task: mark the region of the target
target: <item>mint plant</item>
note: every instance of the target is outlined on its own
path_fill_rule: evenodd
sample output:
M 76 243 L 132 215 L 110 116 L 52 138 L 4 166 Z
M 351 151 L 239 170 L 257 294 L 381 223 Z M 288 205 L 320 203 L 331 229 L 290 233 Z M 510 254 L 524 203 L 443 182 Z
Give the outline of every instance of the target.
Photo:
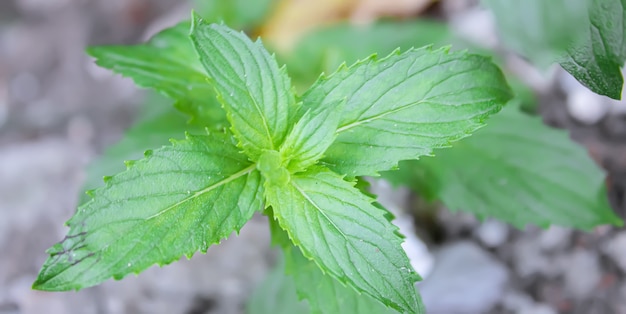
M 92 199 L 83 204 L 67 223 L 70 228 L 66 237 L 47 251 L 50 255 L 34 284 L 35 289 L 57 291 L 80 289 L 98 284 L 109 278 L 120 279 L 129 273 L 139 273 L 154 264 L 164 265 L 208 248 L 241 228 L 258 211 L 268 215 L 274 241 L 285 249 L 288 268 L 295 276 L 298 294 L 307 298 L 313 312 L 330 311 L 329 291 L 304 284 L 311 280 L 351 298 L 406 313 L 423 313 L 423 307 L 413 284 L 420 278 L 414 271 L 400 245 L 402 239 L 390 221 L 391 215 L 374 202 L 373 198 L 355 186 L 358 177 L 394 169 L 399 161 L 431 154 L 434 148 L 444 147 L 478 129 L 488 116 L 497 112 L 512 96 L 501 71 L 487 57 L 427 47 L 394 52 L 385 58 L 371 57 L 350 66 L 342 66 L 332 75 L 322 76 L 301 97 L 295 94 L 285 67 L 280 67 L 259 41 L 253 42 L 245 35 L 222 25 L 210 24 L 194 14 L 189 37 L 181 35 L 185 23 L 159 34 L 146 45 L 135 47 L 103 47 L 90 50 L 101 65 L 133 78 L 138 85 L 153 88 L 176 100 L 178 109 L 190 115 L 194 123 L 207 126 L 206 134 L 190 135 L 161 148 L 146 151 L 144 159 L 126 162 L 127 170 L 104 179 L 106 186 L 87 192 Z M 228 128 L 215 127 L 219 117 L 208 113 L 216 109 L 215 94 L 226 114 Z

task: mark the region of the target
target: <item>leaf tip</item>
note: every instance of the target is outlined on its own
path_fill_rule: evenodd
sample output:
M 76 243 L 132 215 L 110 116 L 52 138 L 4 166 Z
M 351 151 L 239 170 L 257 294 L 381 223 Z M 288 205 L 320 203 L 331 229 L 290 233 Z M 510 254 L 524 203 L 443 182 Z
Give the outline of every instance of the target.
M 50 281 L 56 277 L 53 274 L 52 276 L 46 271 L 48 270 L 47 265 L 44 265 L 39 273 L 37 277 L 31 286 L 31 289 L 41 291 L 55 292 L 64 291 L 68 291 L 73 290 L 77 291 L 83 288 L 83 286 L 75 283 L 62 283 L 61 285 L 55 284 L 55 281 Z
M 191 19 L 189 36 L 192 37 L 194 37 L 194 33 L 197 27 L 205 23 L 205 22 L 202 16 L 201 16 L 194 10 L 192 10 L 191 13 Z
M 144 157 L 147 158 L 151 157 L 153 153 L 153 150 L 146 150 L 144 153 Z
M 622 227 L 624 226 L 624 222 L 620 217 L 616 216 L 615 215 L 610 223 L 611 224 L 616 227 Z
M 87 55 L 97 59 L 99 56 L 99 52 L 98 54 L 100 47 L 98 46 L 87 46 L 89 47 L 85 48 L 85 52 Z
M 47 289 L 46 288 L 46 281 L 41 278 L 41 272 L 33 283 L 31 287 L 31 289 L 35 290 L 44 291 L 49 290 Z
M 110 176 L 104 176 L 103 179 L 104 183 L 106 184 L 114 177 Z
M 196 24 L 198 24 L 203 22 L 203 18 L 197 13 L 195 9 L 192 9 L 191 12 L 191 24 L 192 30 Z

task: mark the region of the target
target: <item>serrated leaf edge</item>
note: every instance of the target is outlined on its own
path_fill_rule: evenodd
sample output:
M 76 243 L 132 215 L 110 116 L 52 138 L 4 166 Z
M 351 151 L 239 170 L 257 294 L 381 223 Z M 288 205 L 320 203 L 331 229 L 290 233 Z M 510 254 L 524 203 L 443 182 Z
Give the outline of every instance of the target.
M 256 163 L 251 163 L 251 165 L 221 181 L 194 193 L 191 197 L 197 197 L 215 188 L 233 181 L 255 171 L 256 167 Z M 40 280 L 46 269 L 42 268 L 32 286 L 32 289 L 47 291 L 66 291 L 73 290 L 78 291 L 87 287 L 73 283 L 69 283 L 61 289 L 51 289 L 43 285 L 50 279 L 44 280 Z M 92 198 L 76 209 L 80 210 L 93 200 L 96 196 L 97 192 L 111 187 L 112 183 L 109 181 L 119 174 L 109 176 L 105 176 L 103 179 L 105 186 L 85 192 Z M 168 265 L 180 259 L 179 257 L 170 260 L 160 261 L 154 263 L 142 269 L 136 269 L 122 276 L 111 276 L 114 280 L 118 281 L 123 279 L 131 273 L 137 275 L 144 271 L 153 265 L 163 266 Z M 220 242 L 226 238 L 222 238 L 215 241 L 207 242 L 206 249 L 198 250 L 188 253 L 180 254 L 189 259 L 198 252 L 205 255 L 210 245 L 222 243 Z M 147 160 L 151 157 L 153 150 L 146 150 L 144 159 L 137 160 L 125 161 L 126 166 L 126 170 L 121 172 L 125 172 L 133 168 L 138 161 Z M 171 139 L 172 147 L 175 147 L 186 140 L 201 136 L 192 135 L 186 132 L 184 140 Z M 187 198 L 173 205 L 146 219 L 153 218 L 172 208 L 181 203 L 188 201 L 191 198 Z M 70 223 L 74 217 L 73 215 L 69 220 L 65 222 L 66 226 L 70 227 Z M 236 229 L 235 231 L 238 235 L 241 229 Z M 50 254 L 49 248 L 46 252 Z M 168 147 L 167 145 L 160 148 Z
M 403 52 L 398 48 L 393 51 L 385 57 L 379 59 L 376 53 L 372 54 L 366 58 L 357 61 L 348 67 L 345 62 L 340 65 L 336 71 L 328 75 L 322 73 L 318 78 L 304 94 L 299 98 L 304 98 L 310 91 L 342 72 L 346 73 L 359 66 L 365 66 L 371 63 L 384 62 L 394 57 L 423 50 L 430 53 L 440 51 L 449 56 L 454 55 L 459 55 L 465 57 L 478 57 L 490 62 L 492 62 L 493 57 L 470 53 L 466 50 L 456 51 L 451 51 L 451 46 L 446 46 L 434 49 L 432 44 L 418 48 L 412 47 Z M 406 160 L 418 160 L 422 156 L 430 157 L 434 156 L 434 149 L 438 149 L 451 147 L 453 143 L 472 135 L 475 132 L 486 125 L 487 119 L 494 114 L 498 113 L 503 107 L 509 103 L 513 96 L 513 94 L 507 83 L 508 90 L 506 91 L 509 99 L 498 104 L 492 109 L 479 115 L 473 117 L 468 120 L 475 123 L 474 128 L 463 130 L 463 134 L 451 137 L 444 143 L 436 147 L 429 148 L 427 153 L 418 155 L 411 159 L 403 159 Z M 402 160 L 398 160 L 388 169 L 377 170 L 367 174 L 370 176 L 379 177 L 381 172 L 386 171 L 390 171 L 399 169 L 398 165 Z M 322 159 L 319 161 L 324 165 L 333 165 Z M 344 127 L 339 127 L 336 133 L 340 134 Z M 501 74 L 501 70 L 494 64 L 495 67 Z
M 345 280 L 329 272 L 318 262 L 314 259 L 312 254 L 304 247 L 280 221 L 275 213 L 275 208 L 273 218 L 282 230 L 286 232 L 292 244 L 296 246 L 300 250 L 304 257 L 313 262 L 321 270 L 323 274 L 329 276 L 344 286 L 353 289 L 359 294 L 364 293 L 386 306 L 399 310 L 400 304 L 397 305 L 393 302 L 386 300 L 388 303 L 383 302 L 378 298 L 372 294 L 356 286 L 349 280 Z M 404 241 L 405 236 L 401 234 L 399 228 L 389 220 L 393 215 L 389 215 L 389 211 L 376 206 L 375 207 L 376 200 L 369 195 L 363 193 L 355 187 L 357 181 L 351 180 L 346 180 L 347 175 L 340 175 L 327 169 L 328 171 L 339 176 L 341 180 L 349 184 L 351 188 L 356 189 L 360 196 L 379 212 L 377 213 L 392 226 L 393 234 L 398 237 L 396 243 L 399 247 Z M 422 280 L 422 278 L 409 263 L 408 268 L 411 275 L 407 279 L 414 283 Z M 295 186 L 299 193 L 303 193 L 299 187 Z M 321 167 L 312 166 L 308 170 Z M 293 185 L 293 182 L 288 183 Z M 265 206 L 272 206 L 268 204 Z M 307 198 L 304 194 L 303 197 Z

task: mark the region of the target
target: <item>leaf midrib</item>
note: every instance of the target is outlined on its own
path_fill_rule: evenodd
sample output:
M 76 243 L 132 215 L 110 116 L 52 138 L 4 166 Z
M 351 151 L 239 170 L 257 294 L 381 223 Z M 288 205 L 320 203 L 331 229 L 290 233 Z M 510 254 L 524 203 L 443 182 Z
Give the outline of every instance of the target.
M 250 100 L 255 109 L 261 118 L 264 130 L 268 138 L 270 145 L 270 149 L 275 149 L 272 133 L 270 130 L 268 121 L 256 98 L 252 95 L 251 91 L 242 87 L 247 85 L 246 81 L 240 78 L 239 79 L 239 84 L 234 84 L 235 86 L 239 86 Z M 216 49 L 214 50 L 219 54 L 220 54 L 226 63 L 228 63 L 231 68 L 235 68 L 231 63 L 229 58 L 224 52 L 220 50 L 214 45 Z M 234 46 L 223 34 L 218 31 L 214 32 L 223 39 L 224 43 L 229 46 L 234 51 L 238 50 Z M 239 54 L 233 54 L 239 57 L 239 63 L 245 65 Z M 241 43 L 248 48 L 245 42 L 239 38 L 238 38 Z M 261 67 L 255 57 L 252 58 L 259 67 Z M 247 75 L 245 67 L 244 68 L 244 77 L 248 76 Z M 273 100 L 278 103 L 278 95 L 276 94 L 276 99 Z M 238 113 L 243 119 L 245 116 Z M 228 106 L 233 109 L 234 109 L 234 106 Z M 232 82 L 232 79 L 228 78 L 231 82 Z M 247 51 L 250 52 L 252 55 L 252 51 Z
M 367 257 L 363 256 L 362 252 L 354 247 L 354 245 L 350 239 L 334 222 L 308 195 L 302 188 L 297 185 L 294 181 L 292 184 L 305 199 L 327 220 L 344 239 L 347 245 L 351 247 L 356 254 L 360 255 L 362 259 L 368 263 L 373 269 L 376 265 L 372 265 Z M 383 293 L 379 290 L 377 286 L 371 283 L 361 276 L 362 280 L 372 287 L 379 294 L 383 297 Z M 402 301 L 406 302 L 406 304 L 410 304 L 399 291 L 392 285 L 390 287 L 395 291 Z M 384 297 L 390 301 L 396 303 L 398 301 L 393 301 L 389 298 Z
M 339 134 L 345 131 L 363 124 L 367 124 L 368 123 L 384 117 L 391 114 L 401 111 L 428 101 L 428 99 L 424 99 L 419 101 L 410 103 L 406 105 L 387 111 L 381 113 L 361 120 L 359 120 L 338 128 L 335 134 Z
M 251 165 L 236 173 L 201 190 L 194 192 L 194 194 L 189 197 L 169 206 L 168 207 L 153 215 L 144 219 L 147 221 L 157 217 L 182 204 L 205 194 L 221 186 L 229 183 L 241 177 L 250 173 L 256 169 L 256 164 L 251 164 Z

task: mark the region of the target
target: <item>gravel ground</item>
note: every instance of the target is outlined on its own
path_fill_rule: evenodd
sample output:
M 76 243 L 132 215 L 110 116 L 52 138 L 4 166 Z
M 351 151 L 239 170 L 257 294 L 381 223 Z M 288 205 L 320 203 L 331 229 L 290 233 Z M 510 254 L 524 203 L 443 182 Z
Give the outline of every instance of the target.
M 64 223 L 76 207 L 76 197 L 84 178 L 84 166 L 108 145 L 116 141 L 132 121 L 143 96 L 129 81 L 96 68 L 83 52 L 85 45 L 108 43 L 134 43 L 179 12 L 188 12 L 177 0 L 6 0 L 0 2 L 0 218 L 0 314 L 29 313 L 241 313 L 243 305 L 253 286 L 264 276 L 272 261 L 264 217 L 255 217 L 240 234 L 211 249 L 206 255 L 200 254 L 163 268 L 154 267 L 138 276 L 130 276 L 122 281 L 109 281 L 99 286 L 74 293 L 44 293 L 30 290 L 30 286 L 46 256 L 43 251 L 65 235 Z M 528 314 L 571 313 L 626 314 L 626 231 L 603 226 L 587 233 L 561 228 L 517 230 L 497 221 L 478 222 L 470 215 L 442 210 L 429 219 L 414 218 L 418 232 L 430 241 L 428 251 L 414 238 L 415 267 L 430 273 L 420 287 L 430 314 L 518 313 Z M 605 100 L 582 94 L 556 71 L 552 78 L 536 80 L 536 72 L 523 65 L 520 71 L 541 95 L 540 112 L 548 124 L 571 130 L 573 138 L 586 146 L 596 161 L 607 170 L 611 202 L 623 218 L 626 213 L 626 122 L 622 111 L 605 109 Z M 481 24 L 485 34 L 481 38 L 491 45 L 495 42 L 483 12 L 472 10 L 473 1 L 443 1 L 443 10 L 451 16 L 465 12 L 470 25 Z M 383 184 L 375 188 L 404 209 L 423 205 L 419 199 L 405 191 L 392 191 Z M 600 108 L 594 112 L 579 110 L 576 104 L 581 98 L 589 101 L 589 107 Z M 452 21 L 463 26 L 468 20 L 458 18 Z M 411 226 L 414 220 L 409 217 L 400 223 Z

